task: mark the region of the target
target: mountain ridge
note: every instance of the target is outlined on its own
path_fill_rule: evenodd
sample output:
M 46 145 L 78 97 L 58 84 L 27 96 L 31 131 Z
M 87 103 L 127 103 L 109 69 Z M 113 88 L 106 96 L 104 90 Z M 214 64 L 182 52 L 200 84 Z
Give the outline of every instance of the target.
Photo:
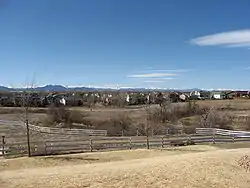
M 48 84 L 50 85 L 41 86 L 33 88 L 11 88 L 4 86 L 0 86 L 0 91 L 12 92 L 25 91 L 23 90 L 42 92 L 63 92 L 84 91 L 90 92 L 97 91 L 141 91 L 139 92 L 148 91 L 163 91 L 167 92 L 174 91 L 183 92 L 200 91 L 224 91 L 222 90 L 207 90 L 196 88 L 186 89 L 158 88 L 142 88 L 144 87 L 139 88 L 135 88 L 131 87 L 125 88 L 122 87 L 114 89 L 115 88 L 110 88 L 92 87 L 80 86 L 72 87 L 68 87 L 61 85 L 56 85 Z

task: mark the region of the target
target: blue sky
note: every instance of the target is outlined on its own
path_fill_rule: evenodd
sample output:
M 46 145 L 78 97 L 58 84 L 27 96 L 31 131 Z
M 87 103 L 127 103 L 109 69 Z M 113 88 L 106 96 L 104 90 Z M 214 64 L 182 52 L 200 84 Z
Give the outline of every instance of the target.
M 68 86 L 75 86 L 132 87 L 191 88 L 207 88 L 250 89 L 250 4 L 250 0 L 232 1 L 225 0 L 215 1 L 208 1 L 192 0 L 188 1 L 178 0 L 75 0 L 68 1 L 54 0 L 0 0 L 0 60 L 1 64 L 0 85 L 18 87 L 33 82 L 33 77 L 36 85 L 55 84 L 60 84 Z

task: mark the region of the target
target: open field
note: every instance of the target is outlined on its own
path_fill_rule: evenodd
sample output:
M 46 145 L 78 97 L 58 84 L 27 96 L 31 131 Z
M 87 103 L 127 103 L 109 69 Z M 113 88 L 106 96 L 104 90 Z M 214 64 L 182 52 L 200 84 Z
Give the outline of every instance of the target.
M 202 105 L 207 106 L 212 107 L 212 106 L 216 108 L 224 108 L 226 107 L 231 109 L 232 110 L 250 110 L 250 99 L 233 99 L 231 100 L 207 100 L 199 101 L 196 103 Z
M 92 120 L 101 119 L 107 119 L 121 113 L 126 113 L 134 118 L 142 117 L 145 116 L 145 106 L 127 106 L 129 107 L 121 108 L 114 108 L 108 107 L 110 108 L 100 107 L 95 107 L 91 109 L 86 107 L 75 107 L 69 108 L 72 110 L 76 110 L 88 114 L 88 118 Z M 241 114 L 244 113 L 248 115 L 250 115 L 250 100 L 248 99 L 236 99 L 232 100 L 213 100 L 197 101 L 197 105 L 198 104 L 202 106 L 205 106 L 225 109 L 225 111 L 231 111 L 237 114 L 237 113 Z M 24 113 L 22 108 L 14 107 L 0 107 L 0 118 L 5 118 L 5 117 L 9 118 L 20 119 L 20 114 Z M 41 116 L 41 115 L 46 113 L 47 108 L 30 108 L 31 114 L 34 116 Z M 151 105 L 150 108 L 154 108 L 158 106 L 159 105 Z M 175 102 L 173 105 L 177 105 Z M 10 114 L 14 114 L 11 117 Z
M 242 188 L 249 188 L 250 180 L 249 172 L 237 165 L 237 162 L 242 156 L 250 154 L 250 149 L 221 149 L 215 146 L 201 146 L 194 146 L 182 147 L 160 150 L 143 150 L 121 151 L 97 153 L 68 155 L 44 157 L 5 159 L 0 160 L 0 186 L 4 188 L 25 187 L 56 187 L 74 187 L 78 188 L 87 187 L 170 187 L 193 187 L 206 188 L 208 187 L 233 188 L 237 187 Z
M 106 118 L 114 115 L 121 112 L 123 113 L 127 113 L 132 114 L 136 117 L 143 115 L 145 112 L 145 105 L 141 105 L 143 106 L 130 106 L 122 108 L 110 107 L 102 107 L 98 106 L 91 109 L 86 107 L 72 107 L 69 109 L 80 111 L 86 113 L 91 117 L 89 118 L 97 118 L 97 113 L 98 115 L 98 119 L 99 117 L 103 118 L 106 117 Z M 250 115 L 250 99 L 236 99 L 232 100 L 211 100 L 197 101 L 196 103 L 202 106 L 214 107 L 215 108 L 220 108 L 231 111 L 247 111 Z M 19 114 L 23 113 L 23 109 L 18 107 L 0 107 L 0 113 L 3 117 L 4 114 Z M 42 114 L 46 113 L 47 108 L 30 108 L 31 114 Z M 158 106 L 159 105 L 150 105 L 150 108 L 154 108 Z M 173 103 L 173 105 L 181 104 L 185 104 L 183 103 Z
M 72 111 L 77 112 L 85 118 L 83 124 L 92 125 L 89 127 L 102 130 L 107 130 L 110 136 L 122 136 L 122 129 L 126 129 L 128 130 L 123 132 L 125 136 L 134 136 L 137 134 L 136 130 L 140 129 L 139 135 L 145 135 L 145 130 L 147 115 L 145 108 L 145 106 L 130 106 L 123 108 L 107 108 L 99 106 L 91 109 L 84 107 L 73 107 L 69 109 Z M 245 117 L 250 117 L 250 99 L 235 99 L 233 100 L 218 100 L 196 101 L 196 103 L 201 107 L 213 107 L 217 109 L 216 114 L 222 117 L 220 122 L 221 124 L 224 120 L 223 114 L 228 115 L 234 119 L 231 125 L 235 130 L 245 130 Z M 44 126 L 55 126 L 44 121 L 47 119 L 47 108 L 30 108 L 29 119 L 30 123 L 35 125 Z M 0 107 L 0 120 L 18 120 L 16 121 L 24 120 L 24 111 L 22 108 Z M 199 127 L 201 118 L 200 115 L 192 115 L 179 118 L 177 123 L 181 122 L 185 126 L 186 130 L 191 127 L 190 131 L 194 131 L 194 127 Z M 158 126 L 156 121 L 149 122 L 149 124 L 154 131 L 159 130 L 156 134 L 160 134 L 166 129 L 165 125 Z M 178 105 L 181 106 L 188 103 L 173 103 L 170 105 L 174 106 Z M 0 124 L 0 135 L 1 133 L 1 126 L 3 131 L 8 128 L 5 126 Z M 157 105 L 151 105 L 149 108 L 153 110 L 159 106 Z M 70 128 L 82 128 L 80 124 L 80 126 Z M 123 117 L 124 119 L 121 124 L 120 121 Z M 173 111 L 173 115 L 175 115 Z M 156 125 L 159 127 L 155 127 Z
M 90 108 L 84 107 L 72 107 L 69 109 L 79 111 L 83 113 L 87 113 L 88 117 L 90 120 L 107 119 L 121 113 L 125 113 L 129 115 L 134 118 L 142 117 L 142 119 L 145 115 L 145 106 L 129 106 L 124 108 L 102 107 L 96 106 L 98 107 L 93 107 L 92 110 Z M 212 100 L 198 101 L 196 102 L 197 104 L 202 106 L 213 107 L 217 109 L 223 109 L 226 111 L 230 111 L 237 114 L 237 113 L 241 114 L 246 113 L 244 114 L 250 115 L 250 100 L 248 99 L 235 99 L 233 100 Z M 0 118 L 12 118 L 16 119 L 21 117 L 19 115 L 23 113 L 23 109 L 18 107 L 0 107 Z M 30 109 L 32 116 L 36 116 L 37 115 L 38 117 L 46 113 L 47 108 L 30 108 Z M 151 105 L 150 108 L 153 109 L 157 107 L 159 105 Z M 173 105 L 177 105 L 177 103 L 175 103 L 171 104 Z M 11 117 L 10 114 L 14 114 Z M 183 103 L 178 103 L 179 104 L 185 104 Z
M 78 111 L 82 113 L 87 115 L 87 119 L 91 120 L 92 121 L 97 121 L 108 120 L 108 119 L 116 116 L 122 113 L 125 113 L 133 118 L 145 118 L 146 112 L 145 114 L 145 110 L 146 109 L 141 106 L 136 106 L 138 107 L 128 108 L 100 108 L 98 107 L 91 109 L 84 107 L 73 107 L 69 109 L 73 111 Z M 0 119 L 15 120 L 20 120 L 24 114 L 24 110 L 22 108 L 10 107 L 0 107 Z M 31 108 L 30 112 L 31 120 L 31 121 L 35 121 L 37 117 L 38 118 L 43 118 L 43 115 L 45 115 L 47 110 L 47 108 Z M 151 107 L 155 107 L 155 104 L 154 106 Z

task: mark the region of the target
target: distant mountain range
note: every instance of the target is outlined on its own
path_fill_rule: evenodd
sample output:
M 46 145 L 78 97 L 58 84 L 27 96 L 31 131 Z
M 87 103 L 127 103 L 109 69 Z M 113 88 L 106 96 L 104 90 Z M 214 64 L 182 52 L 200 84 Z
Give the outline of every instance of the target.
M 119 89 L 110 88 L 84 87 L 67 87 L 60 85 L 47 85 L 42 87 L 28 88 L 9 88 L 4 86 L 0 86 L 0 91 L 7 91 L 9 92 L 29 90 L 29 91 L 46 92 L 58 92 L 77 91 L 85 91 L 89 92 L 94 91 L 137 91 L 141 92 L 146 91 L 163 91 L 168 92 L 172 91 L 187 92 L 196 91 L 200 91 L 202 90 L 197 88 L 187 89 L 161 89 L 153 88 L 155 89 L 149 88 L 117 88 Z
M 74 91 L 90 91 L 99 90 L 99 88 L 82 87 L 68 87 L 70 88 L 60 85 L 47 85 L 42 87 L 28 88 L 11 88 L 3 86 L 0 86 L 0 91 L 7 91 L 11 92 L 12 90 L 12 92 L 17 91 L 22 91 L 26 90 L 31 91 L 35 91 L 46 92 L 44 91 L 50 92 L 54 91 L 57 92 Z

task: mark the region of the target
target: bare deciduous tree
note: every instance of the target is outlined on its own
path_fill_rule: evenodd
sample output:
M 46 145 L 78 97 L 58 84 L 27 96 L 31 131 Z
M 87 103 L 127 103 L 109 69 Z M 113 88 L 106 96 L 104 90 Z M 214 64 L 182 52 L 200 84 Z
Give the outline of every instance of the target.
M 233 123 L 233 118 L 230 114 L 226 113 L 221 113 L 217 110 L 214 108 L 213 107 L 209 108 L 203 109 L 204 111 L 202 115 L 201 116 L 201 121 L 200 123 L 202 127 L 211 128 L 216 128 L 229 129 L 233 129 L 232 125 Z
M 206 128 L 210 127 L 211 124 L 209 122 L 209 114 L 210 116 L 212 109 L 213 111 L 213 107 L 209 108 L 203 108 L 202 110 L 201 119 L 201 123 L 200 121 L 201 126 Z
M 34 87 L 35 79 L 35 77 L 33 77 L 33 79 L 30 85 L 30 88 L 28 85 L 25 91 L 23 91 L 22 96 L 22 106 L 24 109 L 24 119 L 23 119 L 25 123 L 26 127 L 27 144 L 28 150 L 28 155 L 30 158 L 31 154 L 30 140 L 30 136 L 29 119 L 29 106 L 30 108 L 32 98 L 31 98 Z

